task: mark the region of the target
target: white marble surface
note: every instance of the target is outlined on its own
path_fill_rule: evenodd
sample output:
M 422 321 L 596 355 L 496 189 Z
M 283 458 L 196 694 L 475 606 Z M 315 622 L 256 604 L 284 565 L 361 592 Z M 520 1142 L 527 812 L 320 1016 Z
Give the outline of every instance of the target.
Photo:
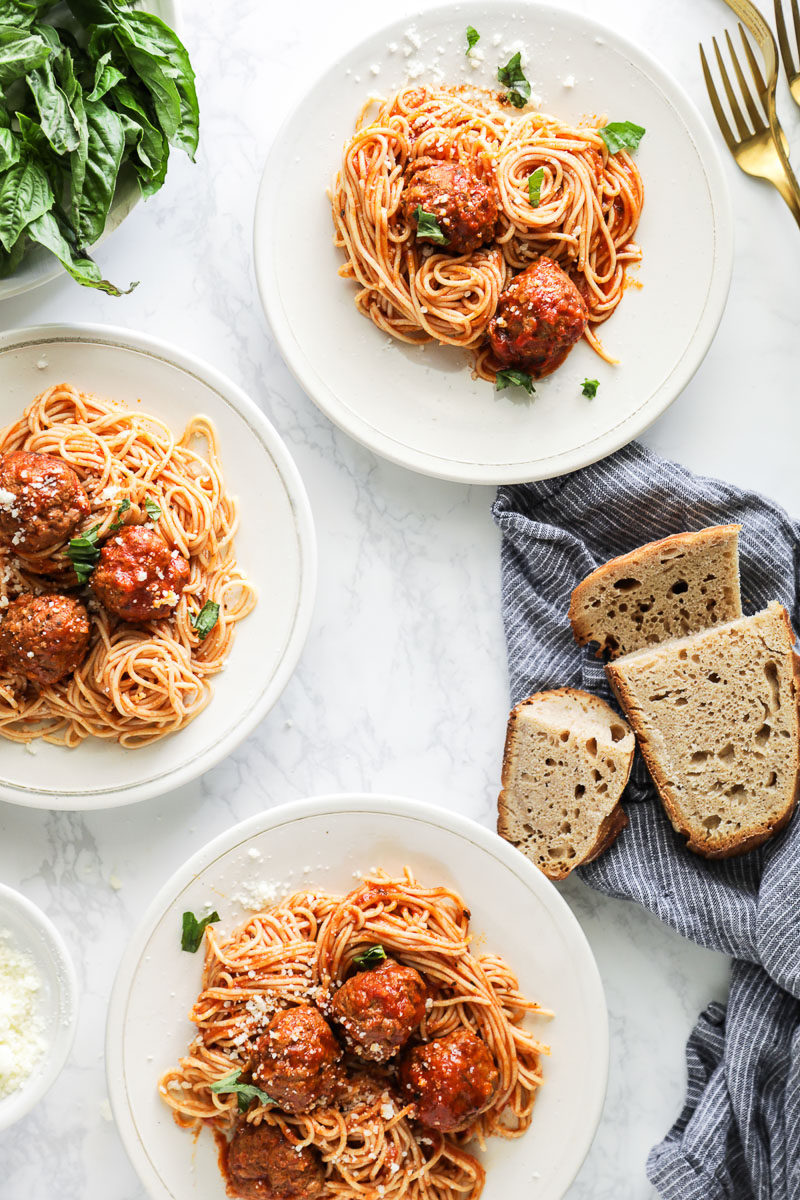
M 83 816 L 0 807 L 0 878 L 42 905 L 68 940 L 78 966 L 83 993 L 78 1036 L 70 1064 L 48 1097 L 28 1119 L 0 1137 L 0 1198 L 14 1200 L 145 1200 L 110 1120 L 103 1069 L 104 1016 L 115 967 L 137 918 L 167 875 L 214 834 L 265 807 L 313 793 L 377 789 L 416 796 L 491 822 L 508 699 L 499 602 L 498 538 L 490 517 L 491 491 L 427 480 L 380 461 L 331 427 L 289 377 L 263 320 L 251 267 L 251 223 L 260 168 L 275 129 L 312 76 L 365 30 L 421 5 L 398 0 L 390 8 L 360 0 L 300 4 L 185 2 L 185 35 L 198 70 L 203 113 L 202 147 L 196 167 L 174 158 L 166 190 L 136 211 L 98 256 L 113 279 L 143 281 L 132 296 L 115 302 L 62 281 L 0 307 L 3 326 L 89 319 L 151 331 L 207 358 L 247 388 L 284 435 L 303 473 L 314 507 L 320 546 L 319 595 L 313 629 L 298 671 L 274 711 L 234 756 L 191 787 L 131 809 Z M 646 438 L 653 447 L 692 466 L 767 491 L 798 513 L 797 280 L 800 276 L 800 235 L 777 195 L 727 164 L 738 229 L 732 294 L 718 336 L 694 381 Z M 647 1151 L 677 1116 L 685 1084 L 684 1043 L 699 1009 L 726 991 L 727 961 L 690 945 L 632 906 L 603 899 L 575 880 L 563 887 L 596 952 L 610 1003 L 612 1050 L 607 1108 L 596 1142 L 568 1200 L 651 1200 L 654 1194 L 643 1173 Z M 573 0 L 571 5 L 628 32 L 673 71 L 708 116 L 696 48 L 730 16 L 720 0 Z M 797 115 L 783 86 L 779 95 L 789 137 L 800 151 Z

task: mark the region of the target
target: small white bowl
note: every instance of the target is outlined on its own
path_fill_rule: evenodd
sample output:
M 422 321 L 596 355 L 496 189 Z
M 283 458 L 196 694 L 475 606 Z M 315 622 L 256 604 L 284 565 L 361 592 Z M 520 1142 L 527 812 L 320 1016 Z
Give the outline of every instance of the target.
M 78 989 L 76 973 L 64 940 L 49 918 L 27 898 L 7 886 L 0 884 L 0 931 L 9 933 L 15 947 L 33 958 L 42 981 L 38 1002 L 45 1029 L 46 1050 L 31 1073 L 17 1089 L 0 1099 L 0 1130 L 8 1128 L 28 1113 L 48 1091 L 63 1069 L 74 1040 L 78 1011 Z

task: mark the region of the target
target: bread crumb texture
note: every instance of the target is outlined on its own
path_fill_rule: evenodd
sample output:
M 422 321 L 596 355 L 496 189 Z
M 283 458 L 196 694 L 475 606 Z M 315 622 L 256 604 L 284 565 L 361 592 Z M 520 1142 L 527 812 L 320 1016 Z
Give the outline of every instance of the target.
M 628 821 L 618 802 L 629 777 L 634 748 L 634 737 L 627 723 L 602 699 L 570 688 L 536 694 L 517 705 L 510 715 L 503 764 L 503 788 L 498 801 L 498 831 L 531 859 L 550 879 L 559 879 L 606 848 Z

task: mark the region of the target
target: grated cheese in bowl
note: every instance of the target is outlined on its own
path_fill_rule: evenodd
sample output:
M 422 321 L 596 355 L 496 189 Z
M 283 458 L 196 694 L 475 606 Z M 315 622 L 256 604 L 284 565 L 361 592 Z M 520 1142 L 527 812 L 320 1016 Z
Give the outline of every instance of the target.
M 39 1063 L 46 1049 L 44 1021 L 39 1006 L 39 996 L 42 980 L 33 958 L 26 952 L 18 948 L 8 931 L 0 929 L 0 1098 L 8 1095 L 20 1087 Z

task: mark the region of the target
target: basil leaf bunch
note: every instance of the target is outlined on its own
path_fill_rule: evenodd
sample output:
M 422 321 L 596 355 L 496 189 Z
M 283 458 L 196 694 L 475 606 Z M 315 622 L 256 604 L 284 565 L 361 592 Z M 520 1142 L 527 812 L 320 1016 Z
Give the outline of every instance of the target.
M 102 236 L 122 167 L 135 175 L 144 198 L 153 195 L 164 184 L 171 145 L 194 157 L 199 138 L 199 113 L 194 74 L 186 49 L 174 32 L 158 16 L 130 8 L 127 0 L 0 0 L 0 278 L 13 274 L 32 243 L 46 247 L 78 283 L 119 297 L 124 291 L 104 278 L 88 249 Z

